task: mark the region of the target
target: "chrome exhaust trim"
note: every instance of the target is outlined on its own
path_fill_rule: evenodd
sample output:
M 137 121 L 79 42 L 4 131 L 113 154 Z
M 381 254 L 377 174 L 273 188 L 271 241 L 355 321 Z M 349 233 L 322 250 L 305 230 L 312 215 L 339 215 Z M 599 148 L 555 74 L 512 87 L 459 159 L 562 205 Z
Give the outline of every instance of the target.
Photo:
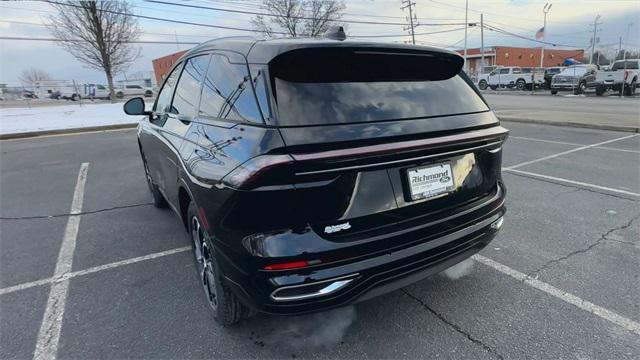
M 343 288 L 353 281 L 358 274 L 356 273 L 340 277 L 309 283 L 281 287 L 275 290 L 270 294 L 270 298 L 275 301 L 281 302 L 301 300 L 311 298 L 323 296 L 331 294 Z M 309 292 L 305 292 L 305 288 L 309 288 Z M 291 294 L 286 295 L 287 291 Z

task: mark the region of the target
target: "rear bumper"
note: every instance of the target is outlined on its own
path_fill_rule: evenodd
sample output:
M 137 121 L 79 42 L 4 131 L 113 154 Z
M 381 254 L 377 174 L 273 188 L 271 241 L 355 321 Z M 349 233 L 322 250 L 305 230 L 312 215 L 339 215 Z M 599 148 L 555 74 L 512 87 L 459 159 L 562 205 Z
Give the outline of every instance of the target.
M 310 268 L 293 271 L 266 271 L 260 270 L 230 273 L 224 272 L 228 285 L 245 304 L 260 312 L 283 315 L 316 312 L 366 300 L 403 287 L 437 273 L 468 258 L 486 246 L 495 236 L 498 230 L 493 226 L 506 212 L 504 205 L 504 192 L 500 191 L 497 198 L 482 209 L 483 216 L 476 215 L 463 226 L 451 232 L 433 237 L 429 236 L 429 227 L 415 231 L 415 236 L 426 238 L 412 246 L 372 257 L 339 261 L 316 268 Z M 281 301 L 274 299 L 272 294 L 283 288 L 296 288 L 302 285 L 321 284 L 308 287 L 309 291 L 328 288 L 338 282 L 330 293 L 315 297 Z M 222 262 L 231 260 L 227 258 L 220 258 Z M 231 263 L 223 266 L 228 269 Z

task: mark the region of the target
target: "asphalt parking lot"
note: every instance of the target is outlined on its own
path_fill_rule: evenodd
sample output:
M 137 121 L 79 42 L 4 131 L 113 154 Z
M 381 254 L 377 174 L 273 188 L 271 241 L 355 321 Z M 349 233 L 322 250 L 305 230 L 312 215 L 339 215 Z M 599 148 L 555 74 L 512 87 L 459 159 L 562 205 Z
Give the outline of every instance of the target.
M 502 232 L 480 255 L 445 275 L 439 275 L 384 296 L 351 307 L 300 317 L 273 317 L 260 315 L 231 328 L 222 328 L 213 322 L 197 278 L 188 238 L 177 217 L 168 210 L 158 210 L 151 205 L 133 130 L 124 130 L 1 141 L 0 186 L 0 358 L 69 358 L 309 358 L 640 359 L 640 134 L 506 122 L 502 124 L 513 131 L 504 150 L 504 176 L 508 189 L 508 211 Z

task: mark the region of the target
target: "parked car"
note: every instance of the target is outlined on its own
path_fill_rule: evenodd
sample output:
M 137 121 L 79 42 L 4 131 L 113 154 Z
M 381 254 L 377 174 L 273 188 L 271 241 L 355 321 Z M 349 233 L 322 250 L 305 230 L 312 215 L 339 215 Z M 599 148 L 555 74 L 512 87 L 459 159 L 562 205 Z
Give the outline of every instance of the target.
M 157 207 L 169 206 L 181 219 L 192 240 L 199 278 L 214 316 L 221 324 L 232 324 L 256 311 L 274 314 L 299 314 L 339 307 L 398 289 L 465 260 L 489 243 L 503 224 L 505 189 L 501 176 L 502 146 L 508 134 L 464 72 L 462 56 L 448 50 L 388 43 L 343 42 L 327 39 L 278 39 L 263 41 L 229 37 L 195 46 L 178 60 L 166 78 L 151 111 L 146 111 L 143 98 L 130 99 L 123 107 L 128 115 L 145 115 L 138 126 L 138 143 L 150 192 Z
M 597 65 L 581 64 L 577 65 L 569 66 L 553 77 L 550 90 L 551 94 L 556 94 L 560 91 L 571 91 L 575 94 L 583 94 L 587 87 L 587 83 L 594 81 L 596 77 Z
M 23 90 L 22 95 L 23 98 L 26 99 L 37 99 L 38 97 L 34 91 L 30 90 Z
M 488 88 L 488 84 L 487 79 L 490 73 L 495 70 L 498 66 L 485 66 L 482 70 L 477 76 L 476 82 L 475 82 L 481 90 L 484 90 Z
M 515 88 L 522 90 L 530 89 L 531 86 L 540 87 L 544 85 L 544 79 L 542 75 L 536 76 L 535 80 L 532 80 L 531 72 L 530 68 L 523 73 L 522 68 L 518 67 L 501 67 L 491 72 L 487 78 L 486 81 L 489 87 L 493 90 L 499 88 Z
M 607 90 L 623 91 L 624 95 L 629 96 L 634 94 L 639 83 L 639 77 L 640 59 L 628 59 L 626 60 L 619 60 L 614 62 L 609 71 L 598 71 L 594 80 L 587 83 L 587 87 L 595 89 L 598 96 L 603 95 Z
M 147 97 L 153 96 L 153 89 L 139 85 L 126 85 L 116 89 L 115 92 L 117 98 L 122 98 L 126 96 L 132 96 L 141 95 Z
M 545 82 L 544 86 L 546 89 L 550 89 L 551 85 L 552 77 L 557 74 L 561 72 L 564 68 L 565 67 L 550 67 L 545 69 L 544 74 L 544 78 Z

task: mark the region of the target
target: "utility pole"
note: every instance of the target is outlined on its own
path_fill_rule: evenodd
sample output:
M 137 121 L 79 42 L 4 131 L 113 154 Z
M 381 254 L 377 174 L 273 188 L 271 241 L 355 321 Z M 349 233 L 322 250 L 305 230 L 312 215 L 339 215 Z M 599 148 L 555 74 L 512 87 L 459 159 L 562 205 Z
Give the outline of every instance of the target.
M 481 30 L 480 28 L 481 36 L 481 59 L 480 74 L 484 73 L 484 69 L 485 65 L 484 60 L 485 59 L 484 54 L 484 30 L 483 17 L 483 13 L 481 13 L 480 18 L 480 24 Z
M 417 16 L 413 7 L 417 4 L 411 0 L 402 0 L 401 2 L 403 6 L 400 6 L 402 10 L 408 9 L 409 13 L 409 17 L 407 19 L 409 22 L 409 26 L 402 29 L 405 31 L 409 30 L 412 38 L 412 44 L 416 45 L 415 44 L 415 28 L 419 26 L 419 24 L 417 21 Z
M 547 35 L 547 15 L 550 10 L 552 6 L 552 4 L 547 3 L 543 8 L 544 19 L 543 24 L 543 31 L 544 35 L 543 39 L 545 39 L 546 41 Z M 540 67 L 543 68 L 544 66 L 544 43 L 543 42 L 541 48 L 541 52 Z
M 598 14 L 595 19 L 593 25 L 593 36 L 591 42 L 591 52 L 589 64 L 593 64 L 593 57 L 594 57 L 597 34 L 598 29 L 596 28 L 602 23 L 598 23 L 598 20 L 602 17 Z
M 464 48 L 464 72 L 468 74 L 467 50 L 467 45 L 468 23 L 468 0 L 466 0 L 465 3 L 465 21 Z

